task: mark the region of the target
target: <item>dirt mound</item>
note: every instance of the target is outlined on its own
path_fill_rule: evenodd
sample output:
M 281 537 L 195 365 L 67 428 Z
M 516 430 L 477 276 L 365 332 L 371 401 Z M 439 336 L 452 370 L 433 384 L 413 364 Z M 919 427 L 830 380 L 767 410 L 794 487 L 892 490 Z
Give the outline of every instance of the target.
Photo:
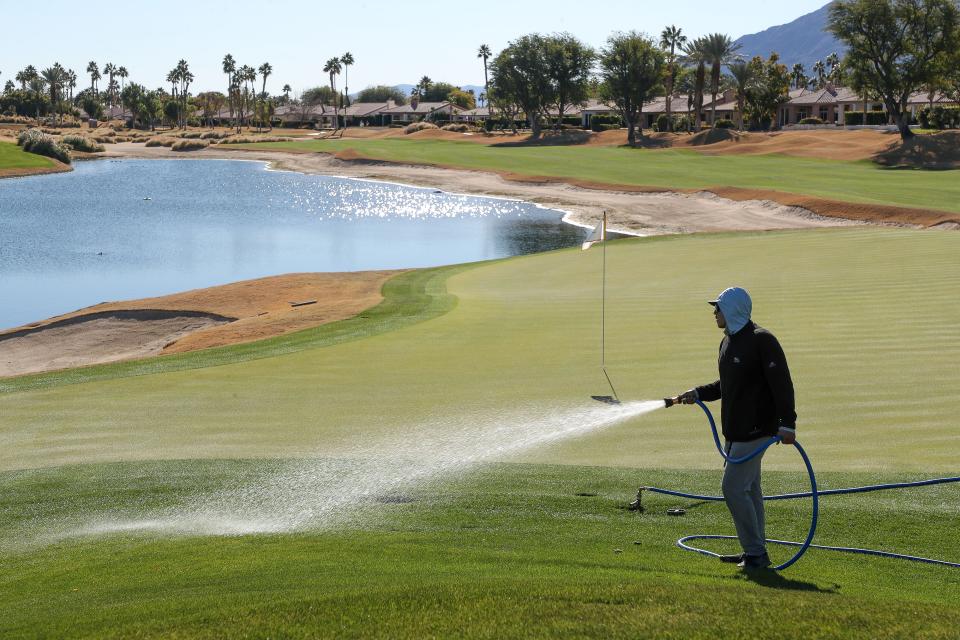
M 960 168 L 960 131 L 947 131 L 930 135 L 917 135 L 906 142 L 897 145 L 882 153 L 877 154 L 875 161 L 879 164 L 891 167 L 934 169 L 947 169 Z
M 711 129 L 699 133 L 691 137 L 687 143 L 690 146 L 703 146 L 739 140 L 741 136 L 738 132 L 731 129 Z

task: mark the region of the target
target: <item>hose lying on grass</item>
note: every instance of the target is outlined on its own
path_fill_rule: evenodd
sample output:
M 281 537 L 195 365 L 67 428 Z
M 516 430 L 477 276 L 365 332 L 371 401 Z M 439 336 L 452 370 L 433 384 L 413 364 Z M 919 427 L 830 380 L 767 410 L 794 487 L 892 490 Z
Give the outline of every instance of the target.
M 960 563 L 869 549 L 820 545 L 812 544 L 818 522 L 819 496 L 861 493 L 960 482 L 960 477 L 948 477 L 909 482 L 882 484 L 822 491 L 817 489 L 816 478 L 809 458 L 799 442 L 793 443 L 804 462 L 809 476 L 811 490 L 806 492 L 764 496 L 765 501 L 796 499 L 810 497 L 813 505 L 811 523 L 806 539 L 802 542 L 767 539 L 768 543 L 799 548 L 792 558 L 774 569 L 782 571 L 798 561 L 808 548 L 812 548 L 900 559 L 931 564 L 960 568 Z M 741 464 L 753 458 L 781 440 L 779 436 L 773 437 L 748 455 L 736 458 L 727 455 L 721 445 L 714 417 L 705 404 L 698 400 L 696 404 L 705 412 L 709 422 L 716 447 L 728 464 Z M 685 550 L 719 558 L 720 554 L 689 545 L 690 540 L 723 539 L 736 540 L 737 536 L 701 534 L 686 536 L 677 540 L 677 545 Z M 640 493 L 647 491 L 655 493 L 704 501 L 723 501 L 724 497 L 694 494 L 654 487 L 640 487 Z

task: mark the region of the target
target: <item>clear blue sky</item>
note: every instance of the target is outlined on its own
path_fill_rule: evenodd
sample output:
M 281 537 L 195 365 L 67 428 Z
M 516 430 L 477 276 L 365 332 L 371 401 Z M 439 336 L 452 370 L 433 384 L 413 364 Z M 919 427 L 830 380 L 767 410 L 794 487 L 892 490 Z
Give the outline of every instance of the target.
M 88 3 L 62 0 L 2 0 L 3 36 L 0 40 L 0 85 L 30 63 L 41 69 L 57 61 L 78 73 L 78 90 L 90 84 L 84 70 L 89 60 L 126 66 L 132 80 L 152 88 L 164 85 L 165 75 L 184 57 L 197 79 L 192 91 L 223 89 L 222 58 L 229 51 L 240 63 L 258 67 L 267 60 L 275 68 L 266 88 L 275 95 L 288 82 L 296 92 L 328 81 L 321 68 L 327 59 L 351 51 L 357 63 L 350 69 L 349 87 L 352 93 L 369 85 L 415 83 L 424 75 L 453 84 L 483 85 L 483 63 L 475 57 L 479 44 L 487 43 L 495 53 L 513 39 L 527 33 L 568 31 L 587 43 L 599 47 L 613 31 L 634 29 L 656 35 L 668 24 L 677 24 L 689 37 L 720 31 L 736 37 L 791 21 L 826 4 L 827 0 L 795 0 L 789 3 L 766 0 L 727 0 L 721 3 L 696 0 L 603 0 L 599 1 L 483 0 L 479 2 L 420 0 L 340 0 L 281 0 L 252 2 L 247 0 Z

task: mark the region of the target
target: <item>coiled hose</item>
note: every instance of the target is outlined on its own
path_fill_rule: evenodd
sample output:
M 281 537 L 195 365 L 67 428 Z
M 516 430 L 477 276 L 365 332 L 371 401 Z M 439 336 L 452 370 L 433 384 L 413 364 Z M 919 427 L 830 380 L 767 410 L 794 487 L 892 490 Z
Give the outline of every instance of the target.
M 808 455 L 798 442 L 793 442 L 808 471 L 811 490 L 807 492 L 764 496 L 765 501 L 812 498 L 812 518 L 806 539 L 802 542 L 767 539 L 767 543 L 799 548 L 789 560 L 775 567 L 776 571 L 786 569 L 798 561 L 809 548 L 828 550 L 907 560 L 924 563 L 960 568 L 960 563 L 869 549 L 820 545 L 812 544 L 817 528 L 819 513 L 819 500 L 821 496 L 859 493 L 960 482 L 960 477 L 946 477 L 913 482 L 891 483 L 821 491 L 817 486 L 815 474 Z M 781 441 L 779 436 L 772 437 L 748 455 L 737 458 L 727 455 L 722 447 L 713 415 L 704 403 L 697 400 L 697 404 L 707 416 L 717 450 L 728 464 L 741 464 L 759 455 L 771 446 Z M 719 554 L 690 545 L 690 541 L 708 539 L 737 540 L 735 535 L 688 535 L 677 540 L 677 546 L 685 550 L 720 558 Z M 701 495 L 654 487 L 643 487 L 639 490 L 703 501 L 725 501 L 722 496 Z

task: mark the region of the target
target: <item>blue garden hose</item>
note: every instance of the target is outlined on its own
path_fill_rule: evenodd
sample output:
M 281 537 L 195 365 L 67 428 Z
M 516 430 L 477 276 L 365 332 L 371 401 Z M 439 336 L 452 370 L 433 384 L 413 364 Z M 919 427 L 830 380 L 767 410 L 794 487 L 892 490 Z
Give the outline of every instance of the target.
M 818 545 L 812 544 L 818 521 L 820 496 L 858 493 L 960 482 L 960 477 L 948 477 L 912 482 L 892 483 L 822 491 L 818 490 L 816 479 L 812 465 L 806 452 L 798 442 L 793 443 L 800 454 L 809 475 L 811 490 L 807 492 L 765 496 L 764 501 L 795 499 L 808 497 L 812 498 L 812 519 L 806 538 L 802 543 L 798 542 L 767 539 L 766 542 L 785 546 L 799 547 L 796 553 L 786 562 L 774 568 L 781 571 L 794 564 L 810 548 L 839 551 L 890 558 L 898 558 L 918 562 L 960 568 L 960 563 L 867 549 Z M 748 455 L 737 458 L 727 455 L 724 451 L 720 441 L 714 417 L 705 404 L 697 399 L 696 404 L 702 409 L 708 418 L 717 450 L 728 464 L 741 464 L 759 455 L 771 446 L 781 441 L 779 436 L 772 437 Z M 719 554 L 687 544 L 691 540 L 712 539 L 737 540 L 736 536 L 722 535 L 690 535 L 677 540 L 677 545 L 685 550 L 720 558 Z M 704 501 L 724 501 L 723 496 L 711 496 L 694 494 L 653 487 L 642 487 L 641 491 L 648 491 L 661 494 Z

